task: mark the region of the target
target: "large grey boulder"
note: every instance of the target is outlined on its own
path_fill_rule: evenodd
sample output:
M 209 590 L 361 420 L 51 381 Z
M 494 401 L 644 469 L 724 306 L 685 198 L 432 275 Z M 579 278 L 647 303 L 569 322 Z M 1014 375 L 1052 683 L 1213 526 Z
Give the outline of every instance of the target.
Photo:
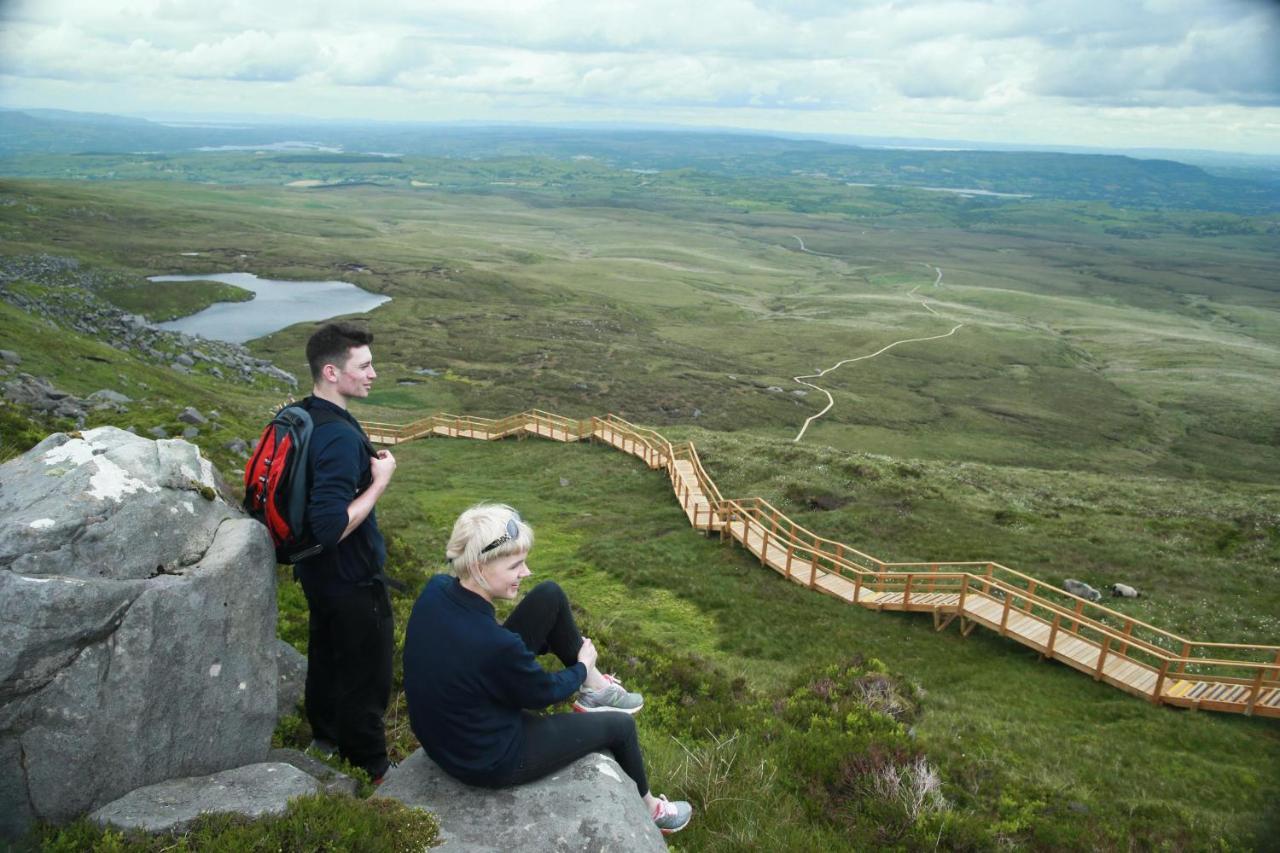
M 274 762 L 287 763 L 304 772 L 318 781 L 322 790 L 328 793 L 341 794 L 355 796 L 359 787 L 355 779 L 339 771 L 320 760 L 296 749 L 272 749 L 268 755 L 268 760 Z
M 209 773 L 262 760 L 269 748 L 277 710 L 275 559 L 267 531 L 223 498 L 215 472 L 195 447 L 180 440 L 153 441 L 110 426 L 72 436 L 56 434 L 0 468 L 0 838 L 20 834 L 36 819 L 64 821 L 141 786 L 174 777 Z
M 284 762 L 264 762 L 231 769 L 200 777 L 177 778 L 137 789 L 91 813 L 90 820 L 122 829 L 138 829 L 150 832 L 183 831 L 203 813 L 234 813 L 253 818 L 282 813 L 291 798 L 320 791 L 320 782 L 302 770 Z
M 278 678 L 277 716 L 281 718 L 297 713 L 299 704 L 303 701 L 307 669 L 307 658 L 287 642 L 282 639 L 276 639 L 276 651 Z
M 569 853 L 573 851 L 666 851 L 665 840 L 652 821 L 633 781 L 612 758 L 594 752 L 557 772 L 529 784 L 498 790 L 470 787 L 447 775 L 419 749 L 388 774 L 375 796 L 392 798 L 435 814 L 440 822 L 443 845 L 432 849 L 448 853 L 504 853 L 517 849 L 523 853 Z

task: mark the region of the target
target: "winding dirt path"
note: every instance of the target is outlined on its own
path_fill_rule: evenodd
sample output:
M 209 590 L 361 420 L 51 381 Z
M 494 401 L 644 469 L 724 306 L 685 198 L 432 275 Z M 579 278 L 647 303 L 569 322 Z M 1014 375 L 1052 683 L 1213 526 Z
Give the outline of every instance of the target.
M 793 377 L 793 381 L 822 393 L 827 397 L 828 403 L 822 410 L 806 420 L 792 442 L 800 442 L 810 425 L 833 408 L 834 400 L 829 391 L 805 380 L 819 378 L 846 364 L 874 358 L 902 344 L 924 342 L 938 340 L 954 335 L 964 324 L 956 324 L 948 333 L 927 337 L 904 339 L 893 342 L 870 354 L 844 359 L 829 367 L 815 373 Z M 935 316 L 942 316 L 929 305 L 926 297 L 915 295 L 921 285 L 916 285 L 908 292 L 908 296 L 914 296 L 922 307 Z M 799 242 L 801 251 L 812 254 L 830 257 L 840 257 L 807 249 L 799 235 L 791 235 Z M 943 272 L 940 267 L 924 264 L 937 272 L 933 287 L 939 287 L 943 279 Z
M 806 253 L 824 257 L 838 258 L 842 258 L 842 256 L 834 254 L 821 252 L 808 249 L 805 245 L 803 239 L 798 235 L 793 235 L 791 236 L 799 242 L 799 251 Z

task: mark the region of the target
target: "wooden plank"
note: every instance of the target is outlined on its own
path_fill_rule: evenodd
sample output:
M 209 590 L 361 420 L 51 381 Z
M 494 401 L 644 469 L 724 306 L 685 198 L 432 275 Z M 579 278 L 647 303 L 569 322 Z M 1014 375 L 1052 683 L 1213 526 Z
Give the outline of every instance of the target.
M 853 582 L 839 575 L 826 573 L 817 580 L 818 587 L 846 601 L 852 601 L 855 587 Z
M 1054 656 L 1071 660 L 1091 668 L 1096 667 L 1097 659 L 1100 653 L 1100 647 L 1090 642 L 1075 636 L 1069 636 L 1055 642 Z
M 1155 668 L 1143 665 L 1142 672 L 1137 675 L 1131 683 L 1135 686 L 1142 688 L 1145 692 L 1150 693 L 1154 690 L 1154 686 L 1158 678 L 1159 671 Z
M 1248 688 L 1242 685 L 1223 685 L 1223 689 L 1217 692 L 1217 694 L 1213 697 L 1215 701 L 1234 703 L 1240 701 L 1241 697 L 1247 695 Z
M 971 594 L 967 597 L 965 610 L 967 614 L 977 617 L 986 617 L 998 624 L 1003 606 L 993 599 L 980 594 Z
M 1022 638 L 1035 642 L 1043 647 L 1046 643 L 1051 626 L 1039 618 L 1018 613 L 1011 613 L 1006 626 L 1009 633 L 1016 633 Z
M 1107 675 L 1120 681 L 1132 687 L 1138 687 L 1139 679 L 1153 671 L 1136 661 L 1121 659 L 1121 663 L 1113 668 L 1109 658 L 1104 668 Z

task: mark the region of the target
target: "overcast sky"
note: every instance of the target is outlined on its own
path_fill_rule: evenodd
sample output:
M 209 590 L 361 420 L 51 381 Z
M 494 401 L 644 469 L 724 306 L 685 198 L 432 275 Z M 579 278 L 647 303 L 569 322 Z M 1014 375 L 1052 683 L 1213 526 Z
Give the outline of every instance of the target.
M 529 0 L 0 0 L 0 106 L 51 107 L 154 117 L 206 113 L 416 120 L 649 122 L 861 135 L 889 135 L 1041 144 L 1218 149 L 1280 155 L 1280 4 L 1266 0 L 883 0 Z

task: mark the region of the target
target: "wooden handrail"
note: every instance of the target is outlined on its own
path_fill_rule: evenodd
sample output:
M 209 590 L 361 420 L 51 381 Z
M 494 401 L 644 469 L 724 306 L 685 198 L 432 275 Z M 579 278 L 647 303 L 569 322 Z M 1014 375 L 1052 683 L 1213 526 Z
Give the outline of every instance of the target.
M 884 563 L 885 569 L 904 569 L 930 565 L 949 566 L 987 565 L 1037 584 L 1042 589 L 1046 589 L 1083 603 L 1087 607 L 1094 609 L 1123 621 L 1131 621 L 1134 625 L 1148 629 L 1173 642 L 1204 648 L 1236 648 L 1257 651 L 1273 650 L 1280 653 L 1280 646 L 1256 644 L 1217 643 L 1191 640 L 1101 604 L 1082 598 L 1054 585 L 1045 583 L 1035 577 L 999 564 L 986 561 L 958 561 L 935 563 L 913 562 Z

